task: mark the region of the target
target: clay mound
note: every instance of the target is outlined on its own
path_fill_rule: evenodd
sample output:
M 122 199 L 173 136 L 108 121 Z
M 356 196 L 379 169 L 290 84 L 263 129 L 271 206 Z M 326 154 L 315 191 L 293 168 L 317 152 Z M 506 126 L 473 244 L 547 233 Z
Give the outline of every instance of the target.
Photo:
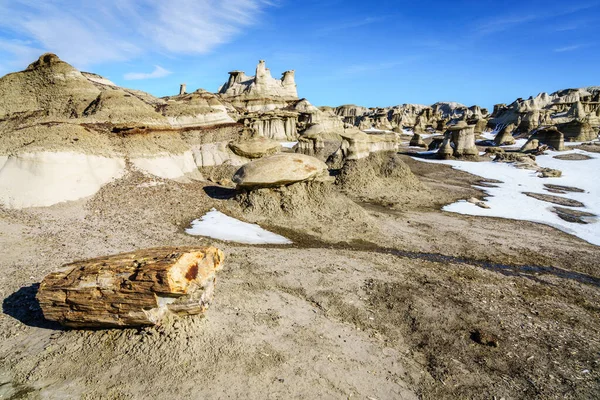
M 377 226 L 365 210 L 350 199 L 337 191 L 332 184 L 320 182 L 301 182 L 294 184 L 273 189 L 265 188 L 252 191 L 239 193 L 234 199 L 241 208 L 244 220 L 260 224 L 264 227 L 273 226 L 297 243 L 307 239 L 303 235 L 315 236 L 324 241 L 337 242 L 356 240 L 375 240 L 378 236 L 378 230 Z
M 19 113 L 34 112 L 38 111 L 46 116 L 70 118 L 79 116 L 100 93 L 100 90 L 77 70 L 68 64 L 62 61 L 55 54 L 44 54 L 24 71 L 8 74 L 0 79 L 0 119 Z
M 366 201 L 374 201 L 398 203 L 404 203 L 411 199 L 428 194 L 428 190 L 424 186 L 397 154 L 389 152 L 372 153 L 369 157 L 357 160 L 346 160 L 336 180 L 336 185 L 342 190 L 350 195 L 355 196 Z
M 98 75 L 81 72 L 51 53 L 43 55 L 23 71 L 10 74 L 0 78 L 0 119 L 25 119 L 27 123 L 35 122 L 66 121 L 82 123 L 101 123 L 164 126 L 168 125 L 167 120 L 158 110 L 158 106 L 165 102 L 146 93 L 120 88 Z

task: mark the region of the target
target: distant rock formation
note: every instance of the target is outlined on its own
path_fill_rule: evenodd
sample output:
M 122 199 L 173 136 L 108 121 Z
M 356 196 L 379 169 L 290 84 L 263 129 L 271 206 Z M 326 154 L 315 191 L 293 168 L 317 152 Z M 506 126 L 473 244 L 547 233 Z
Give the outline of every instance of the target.
M 404 129 L 410 129 L 417 133 L 423 133 L 436 130 L 441 131 L 445 130 L 446 125 L 452 121 L 467 120 L 473 125 L 475 132 L 480 133 L 484 131 L 488 124 L 489 113 L 486 109 L 482 109 L 478 106 L 467 107 L 459 103 L 451 102 L 438 102 L 431 106 L 412 104 L 405 104 L 397 106 L 382 108 L 368 108 L 352 105 L 344 105 L 336 108 L 335 113 L 343 119 L 344 123 L 355 126 L 362 130 L 372 129 L 383 130 L 392 130 L 401 134 Z
M 491 126 L 515 124 L 517 133 L 525 136 L 540 128 L 555 126 L 564 132 L 565 140 L 570 141 L 585 141 L 597 138 L 600 127 L 600 88 L 596 87 L 560 90 L 551 94 L 542 93 L 535 97 L 531 97 L 526 100 L 518 99 L 508 106 L 504 104 L 497 104 L 489 122 Z
M 242 71 L 233 71 L 229 73 L 229 80 L 219 88 L 218 93 L 225 97 L 230 97 L 241 96 L 251 98 L 271 98 L 298 99 L 297 89 L 293 70 L 284 72 L 280 81 L 272 77 L 269 69 L 267 68 L 264 60 L 260 60 L 256 68 L 256 72 L 255 76 L 248 76 Z

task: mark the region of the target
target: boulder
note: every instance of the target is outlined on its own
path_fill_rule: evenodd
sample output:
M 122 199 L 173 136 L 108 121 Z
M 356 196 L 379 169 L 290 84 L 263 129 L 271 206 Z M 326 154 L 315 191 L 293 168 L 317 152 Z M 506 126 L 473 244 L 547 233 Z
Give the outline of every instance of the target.
M 256 137 L 245 141 L 237 142 L 233 142 L 229 144 L 229 147 L 236 155 L 253 159 L 259 158 L 274 154 L 281 150 L 281 145 L 279 142 L 263 137 Z
M 301 154 L 282 153 L 266 157 L 249 163 L 241 167 L 234 175 L 232 179 L 239 188 L 250 189 L 276 187 L 282 186 L 298 182 L 314 180 L 328 180 L 329 177 L 327 165 L 323 162 L 313 157 Z
M 212 299 L 217 271 L 221 269 L 224 256 L 222 251 L 214 247 L 188 248 L 163 247 L 75 262 L 64 266 L 58 271 L 47 275 L 40 285 L 37 297 L 45 318 L 71 328 L 101 328 L 145 326 L 158 324 L 168 313 L 183 316 L 204 313 Z

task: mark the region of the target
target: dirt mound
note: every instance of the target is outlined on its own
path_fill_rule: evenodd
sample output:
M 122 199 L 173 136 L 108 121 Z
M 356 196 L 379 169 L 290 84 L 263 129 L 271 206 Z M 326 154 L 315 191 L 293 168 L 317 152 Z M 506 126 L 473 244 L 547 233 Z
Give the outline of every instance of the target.
M 336 191 L 334 186 L 329 183 L 313 182 L 302 182 L 277 188 L 267 188 L 239 193 L 234 199 L 240 206 L 244 219 L 259 223 L 264 226 L 276 226 L 278 231 L 284 230 L 286 235 L 296 242 L 305 240 L 297 237 L 299 232 L 320 238 L 322 240 L 333 242 L 348 241 L 355 239 L 363 239 L 367 236 L 377 235 L 377 228 L 372 219 L 364 209 L 342 194 Z
M 346 160 L 336 180 L 336 185 L 346 193 L 365 201 L 388 203 L 406 203 L 412 199 L 430 195 L 428 190 L 411 171 L 398 155 L 392 152 L 372 153 L 369 157 L 357 160 Z

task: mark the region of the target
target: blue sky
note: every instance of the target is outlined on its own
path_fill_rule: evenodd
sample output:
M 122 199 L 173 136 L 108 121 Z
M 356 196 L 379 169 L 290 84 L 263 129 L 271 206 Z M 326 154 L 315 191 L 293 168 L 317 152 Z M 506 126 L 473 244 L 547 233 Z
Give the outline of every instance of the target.
M 187 83 L 188 91 L 200 88 L 215 92 L 227 79 L 227 72 L 237 68 L 253 75 L 258 59 L 265 59 L 274 77 L 288 69 L 295 69 L 299 95 L 318 105 L 358 104 L 368 106 L 382 106 L 409 103 L 431 104 L 437 101 L 457 101 L 468 105 L 479 104 L 485 107 L 563 88 L 600 85 L 600 40 L 597 32 L 600 21 L 600 1 L 444 1 L 274 0 L 0 0 L 0 75 L 23 69 L 43 52 L 50 51 L 79 68 L 100 74 L 123 86 L 144 90 L 158 96 L 176 94 L 180 83 Z

